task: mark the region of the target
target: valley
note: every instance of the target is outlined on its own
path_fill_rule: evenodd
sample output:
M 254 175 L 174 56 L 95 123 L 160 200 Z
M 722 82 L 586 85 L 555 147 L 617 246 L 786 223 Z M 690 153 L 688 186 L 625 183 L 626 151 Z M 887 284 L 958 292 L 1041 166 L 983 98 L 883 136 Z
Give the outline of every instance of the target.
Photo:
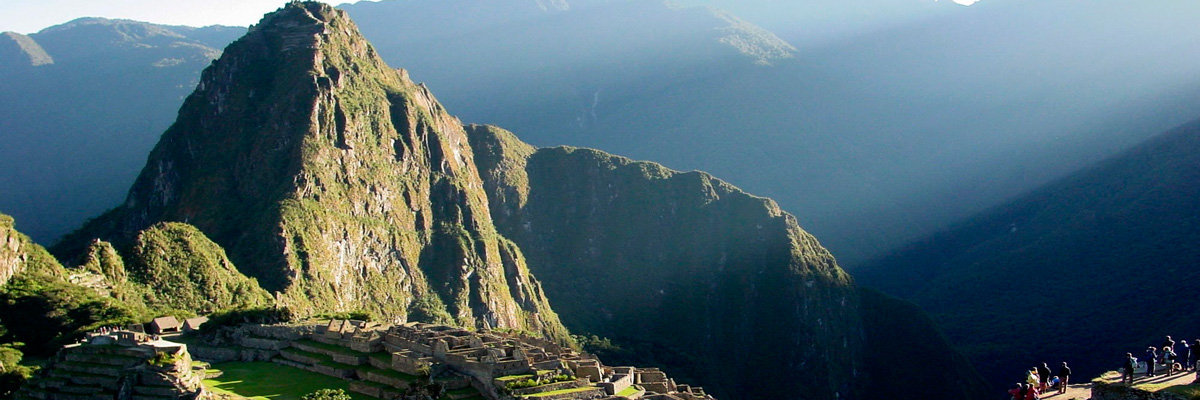
M 890 0 L 870 2 L 897 14 L 836 23 L 857 13 L 830 11 L 828 22 L 813 20 L 811 6 L 693 0 L 684 4 L 717 4 L 731 11 L 658 1 L 410 1 L 343 3 L 289 2 L 248 28 L 171 26 L 119 19 L 85 17 L 29 34 L 0 34 L 0 202 L 0 242 L 0 397 L 82 400 L 88 396 L 202 398 L 278 392 L 263 372 L 279 366 L 342 378 L 353 399 L 649 398 L 990 399 L 1031 365 L 1069 360 L 1079 377 L 1105 374 L 1125 351 L 1197 329 L 1187 298 L 1195 280 L 1200 140 L 1200 60 L 1190 5 L 1100 0 L 1084 8 L 1065 0 L 906 5 Z M 67 349 L 104 328 L 136 326 L 159 317 L 213 317 L 225 333 L 182 337 L 193 356 L 232 374 L 197 392 L 204 368 L 155 348 L 104 369 Z M 297 334 L 274 338 L 244 332 L 302 325 Z M 1100 381 L 1075 390 L 1120 393 L 1132 390 Z M 416 383 L 424 367 L 447 379 L 437 386 Z M 416 346 L 394 338 L 419 336 L 444 341 Z M 97 382 L 91 368 L 127 382 Z M 311 385 L 282 396 L 290 399 L 314 392 Z M 167 369 L 180 376 L 154 382 Z

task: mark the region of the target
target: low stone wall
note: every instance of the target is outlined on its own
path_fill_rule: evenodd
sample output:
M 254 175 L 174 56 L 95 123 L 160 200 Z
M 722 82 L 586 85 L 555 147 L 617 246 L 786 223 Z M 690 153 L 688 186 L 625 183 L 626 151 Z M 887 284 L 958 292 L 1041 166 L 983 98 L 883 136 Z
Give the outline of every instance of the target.
M 586 386 L 590 383 L 583 379 L 580 380 L 568 381 L 527 388 L 517 389 L 511 391 L 512 394 L 518 396 L 522 396 L 559 390 L 577 388 Z
M 607 394 L 614 395 L 624 390 L 633 384 L 633 376 L 629 373 L 624 375 L 614 375 L 613 379 L 609 382 L 602 382 L 598 384 L 600 387 L 604 388 Z
M 1092 400 L 1187 400 L 1187 397 L 1177 394 L 1165 392 L 1151 392 L 1143 390 L 1117 383 L 1110 383 L 1094 382 L 1092 389 Z
M 382 398 L 382 391 L 379 387 L 372 385 L 359 381 L 351 381 L 348 388 L 352 391 L 363 394 L 373 397 L 378 398 Z
M 536 398 L 539 400 L 564 400 L 599 399 L 607 397 L 603 389 L 597 388 L 591 388 L 590 390 L 568 393 L 564 393 L 555 395 L 540 396 Z
M 368 357 L 368 362 L 370 366 L 381 369 L 391 369 L 391 357 L 389 356 L 388 358 Z
M 74 362 L 111 365 L 119 367 L 126 367 L 135 365 L 142 362 L 143 358 L 129 358 L 125 356 L 116 356 L 101 354 L 97 354 L 78 352 L 64 354 L 62 358 L 67 361 Z
M 319 363 L 321 360 L 302 354 L 295 352 L 285 350 L 280 352 L 280 356 L 285 359 L 299 363 L 304 364 L 310 365 Z
M 100 375 L 112 377 L 118 377 L 122 375 L 122 368 L 113 366 L 108 366 L 84 364 L 63 363 L 58 365 L 59 368 L 65 371 L 79 373 L 83 373 L 95 375 Z
M 253 349 L 247 348 L 221 347 L 201 345 L 193 345 L 189 347 L 189 351 L 194 359 L 211 363 L 217 363 L 233 361 L 268 361 L 280 353 L 276 350 Z
M 217 363 L 231 361 L 235 361 L 240 359 L 240 349 L 231 348 L 200 345 L 189 345 L 189 351 L 194 359 L 212 363 Z
M 325 365 L 317 364 L 312 367 L 312 371 L 341 379 L 352 379 L 356 377 L 355 369 L 346 369 L 336 368 Z
M 367 373 L 366 380 L 400 389 L 409 387 L 410 385 L 408 382 L 394 377 L 372 371 Z
M 367 356 L 361 356 L 345 354 L 334 352 L 330 352 L 333 361 L 344 364 L 351 365 L 359 366 L 367 364 Z
M 297 326 L 287 325 L 246 325 L 245 330 L 254 336 L 265 338 L 288 341 L 297 340 L 311 335 L 316 330 L 316 326 L 310 325 L 301 325 Z
M 288 347 L 288 342 L 280 340 L 249 337 L 244 337 L 239 340 L 239 344 L 243 347 L 255 349 L 273 350 L 277 351 L 282 349 Z

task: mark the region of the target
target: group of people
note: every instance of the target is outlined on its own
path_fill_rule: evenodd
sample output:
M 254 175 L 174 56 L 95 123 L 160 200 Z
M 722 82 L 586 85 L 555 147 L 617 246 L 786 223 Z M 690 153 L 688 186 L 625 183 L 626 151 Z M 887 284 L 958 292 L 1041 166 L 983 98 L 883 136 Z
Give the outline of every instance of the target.
M 1053 388 L 1060 393 L 1065 393 L 1070 379 L 1071 370 L 1066 362 L 1062 362 L 1056 373 L 1053 376 L 1051 370 L 1047 363 L 1043 363 L 1030 369 L 1027 373 L 1025 382 L 1018 382 L 1009 391 L 1012 400 L 1034 400 L 1040 398 L 1041 393 L 1045 393 Z
M 1190 343 L 1186 340 L 1175 341 L 1167 335 L 1165 341 L 1159 346 L 1149 346 L 1146 351 L 1144 361 L 1140 361 L 1131 353 L 1126 353 L 1126 358 L 1123 368 L 1122 382 L 1132 384 L 1135 370 L 1141 365 L 1145 364 L 1145 377 L 1153 377 L 1161 366 L 1166 369 L 1165 374 L 1169 376 L 1176 372 L 1196 371 L 1200 365 L 1197 365 L 1197 359 L 1200 355 L 1200 338 Z M 1192 348 L 1198 348 L 1194 353 Z

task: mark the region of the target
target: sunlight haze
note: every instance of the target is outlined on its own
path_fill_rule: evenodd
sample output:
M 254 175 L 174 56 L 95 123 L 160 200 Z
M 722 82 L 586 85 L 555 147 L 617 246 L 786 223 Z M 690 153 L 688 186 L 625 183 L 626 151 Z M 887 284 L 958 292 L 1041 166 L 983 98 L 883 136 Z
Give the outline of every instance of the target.
M 247 26 L 257 22 L 263 15 L 276 9 L 285 4 L 285 0 L 236 0 L 188 1 L 124 0 L 114 1 L 50 0 L 6 0 L 0 3 L 0 31 L 12 31 L 25 34 L 33 33 L 50 26 L 61 24 L 82 17 L 100 17 L 116 19 L 127 19 L 172 25 L 204 26 L 213 25 Z

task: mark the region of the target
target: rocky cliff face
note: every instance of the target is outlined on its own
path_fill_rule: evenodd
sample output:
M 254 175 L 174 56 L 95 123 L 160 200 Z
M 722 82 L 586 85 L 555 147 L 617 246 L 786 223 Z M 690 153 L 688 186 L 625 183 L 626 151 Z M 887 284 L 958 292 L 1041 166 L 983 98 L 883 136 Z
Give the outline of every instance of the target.
M 14 226 L 14 219 L 8 215 L 0 214 L 0 286 L 4 285 L 14 276 L 26 271 L 32 271 L 52 273 L 61 269 L 59 263 L 41 246 L 35 243 L 27 236 L 16 230 Z
M 859 393 L 863 334 L 859 318 L 859 300 L 849 276 L 838 267 L 833 257 L 771 200 L 753 196 L 702 172 L 675 172 L 652 163 L 632 161 L 593 150 L 569 148 L 532 149 L 507 132 L 491 127 L 475 126 L 468 128 L 492 199 L 492 210 L 503 233 L 521 245 L 534 271 L 546 282 L 547 293 L 572 329 L 622 340 L 647 340 L 679 357 L 668 362 L 726 398 L 832 398 Z
M 538 149 L 523 143 L 507 131 L 487 125 L 467 128 L 500 231 L 520 245 L 567 326 L 576 332 L 603 335 L 633 350 L 632 362 L 651 362 L 687 376 L 721 398 L 774 398 L 830 399 L 837 398 L 956 399 L 985 398 L 984 384 L 964 358 L 952 349 L 929 318 L 911 304 L 857 288 L 828 251 L 771 200 L 754 196 L 702 172 L 677 172 L 649 162 L 638 162 L 593 150 L 562 147 Z M 913 367 L 925 360 L 938 363 L 935 370 Z
M 363 309 L 387 318 L 437 320 L 484 328 L 501 327 L 539 331 L 561 338 L 566 335 L 516 248 L 495 230 L 470 147 L 460 122 L 446 112 L 429 91 L 383 63 L 344 12 L 314 3 L 293 3 L 270 15 L 227 49 L 220 59 L 205 71 L 197 90 L 186 100 L 174 125 L 164 134 L 122 206 L 96 220 L 57 247 L 66 254 L 78 253 L 82 244 L 97 236 L 127 246 L 134 233 L 159 221 L 186 221 L 225 248 L 234 264 L 278 295 L 283 303 L 304 312 Z

